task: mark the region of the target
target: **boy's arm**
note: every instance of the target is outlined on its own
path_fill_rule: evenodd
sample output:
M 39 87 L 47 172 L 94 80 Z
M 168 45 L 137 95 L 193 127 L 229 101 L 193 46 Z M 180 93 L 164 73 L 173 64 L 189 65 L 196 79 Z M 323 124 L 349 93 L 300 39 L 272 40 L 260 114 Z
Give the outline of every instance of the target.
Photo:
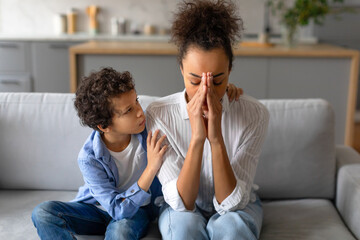
M 151 197 L 151 194 L 141 189 L 136 181 L 128 190 L 121 192 L 116 188 L 114 180 L 107 173 L 103 166 L 96 160 L 90 157 L 87 159 L 79 159 L 78 163 L 81 171 L 83 175 L 84 180 L 89 187 L 90 193 L 105 209 L 113 219 L 118 220 L 125 218 L 130 218 L 138 211 L 139 207 Z
M 145 191 L 148 191 L 158 171 L 162 164 L 163 156 L 167 148 L 167 145 L 162 146 L 162 143 L 166 137 L 164 134 L 158 141 L 157 139 L 159 132 L 159 130 L 155 131 L 154 136 L 152 136 L 152 132 L 150 130 L 147 137 L 147 160 L 148 158 L 147 166 L 142 174 L 139 179 L 138 182 L 139 187 Z

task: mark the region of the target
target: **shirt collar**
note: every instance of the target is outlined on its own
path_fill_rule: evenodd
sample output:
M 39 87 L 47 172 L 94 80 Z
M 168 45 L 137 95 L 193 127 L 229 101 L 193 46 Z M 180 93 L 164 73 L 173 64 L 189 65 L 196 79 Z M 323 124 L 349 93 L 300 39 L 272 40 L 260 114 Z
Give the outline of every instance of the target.
M 180 96 L 180 109 L 181 117 L 186 120 L 186 119 L 190 119 L 189 118 L 186 106 L 187 106 L 186 95 L 186 89 L 184 89 L 182 93 L 178 96 Z M 227 94 L 225 94 L 222 99 L 221 104 L 222 102 L 222 111 L 225 112 L 229 111 L 229 102 Z
M 188 112 L 187 113 L 187 109 L 186 105 L 187 107 L 186 94 L 186 89 L 184 89 L 182 93 L 178 96 L 180 96 L 180 112 L 181 116 L 184 120 L 189 119 Z

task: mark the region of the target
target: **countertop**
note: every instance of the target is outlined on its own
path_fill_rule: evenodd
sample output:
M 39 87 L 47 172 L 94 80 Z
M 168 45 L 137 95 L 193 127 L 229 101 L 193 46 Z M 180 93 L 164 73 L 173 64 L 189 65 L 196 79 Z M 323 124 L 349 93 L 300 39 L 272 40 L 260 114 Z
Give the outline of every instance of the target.
M 149 55 L 177 55 L 177 49 L 173 44 L 165 42 L 130 42 L 108 41 L 92 41 L 80 44 L 70 47 L 70 54 L 135 54 L 142 55 L 140 54 Z M 285 56 L 294 57 L 352 57 L 356 56 L 360 53 L 356 50 L 354 50 L 327 44 L 301 44 L 294 48 L 288 48 L 283 45 L 276 45 L 273 47 L 266 48 L 252 47 L 242 47 L 239 45 L 234 47 L 234 56 L 270 56 L 287 57 Z

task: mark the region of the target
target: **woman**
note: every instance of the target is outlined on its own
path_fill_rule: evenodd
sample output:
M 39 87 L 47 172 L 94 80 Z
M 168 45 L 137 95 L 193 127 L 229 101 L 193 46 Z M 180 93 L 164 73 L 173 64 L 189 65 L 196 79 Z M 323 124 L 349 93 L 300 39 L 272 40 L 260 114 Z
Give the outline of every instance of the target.
M 251 191 L 261 147 L 268 125 L 269 115 L 265 107 L 253 98 L 243 95 L 240 100 L 229 103 L 229 98 L 225 95 L 233 59 L 232 45 L 240 35 L 242 28 L 242 20 L 236 16 L 234 4 L 219 0 L 217 2 L 201 0 L 183 2 L 175 16 L 172 28 L 172 39 L 179 48 L 178 58 L 186 90 L 160 99 L 147 108 L 148 130 L 160 129 L 167 137 L 169 148 L 164 156 L 164 162 L 158 174 L 159 179 L 162 184 L 165 203 L 162 207 L 159 219 L 159 226 L 163 239 L 258 239 L 262 221 L 262 208 L 259 198 Z

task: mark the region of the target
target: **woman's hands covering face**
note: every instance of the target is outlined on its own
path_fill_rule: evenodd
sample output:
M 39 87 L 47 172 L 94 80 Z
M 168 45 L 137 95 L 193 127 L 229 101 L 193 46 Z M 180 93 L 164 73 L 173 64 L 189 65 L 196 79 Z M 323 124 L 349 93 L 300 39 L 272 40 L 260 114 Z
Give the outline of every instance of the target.
M 216 94 L 214 87 L 212 73 L 203 73 L 200 85 L 192 99 L 191 99 L 187 105 L 187 109 L 191 126 L 192 137 L 196 140 L 204 141 L 207 137 L 210 142 L 219 141 L 222 137 L 221 128 L 222 106 L 220 99 Z M 234 86 L 232 86 L 232 93 L 234 98 L 238 98 L 242 93 L 242 89 L 238 89 Z
M 189 116 L 190 124 L 191 124 L 192 138 L 196 141 L 205 141 L 205 140 L 207 136 L 207 132 L 205 123 L 204 118 L 204 114 L 205 107 L 206 97 L 208 89 L 206 83 L 206 78 L 204 73 L 203 73 L 200 85 L 196 92 L 190 101 L 188 102 L 187 107 L 187 111 Z

